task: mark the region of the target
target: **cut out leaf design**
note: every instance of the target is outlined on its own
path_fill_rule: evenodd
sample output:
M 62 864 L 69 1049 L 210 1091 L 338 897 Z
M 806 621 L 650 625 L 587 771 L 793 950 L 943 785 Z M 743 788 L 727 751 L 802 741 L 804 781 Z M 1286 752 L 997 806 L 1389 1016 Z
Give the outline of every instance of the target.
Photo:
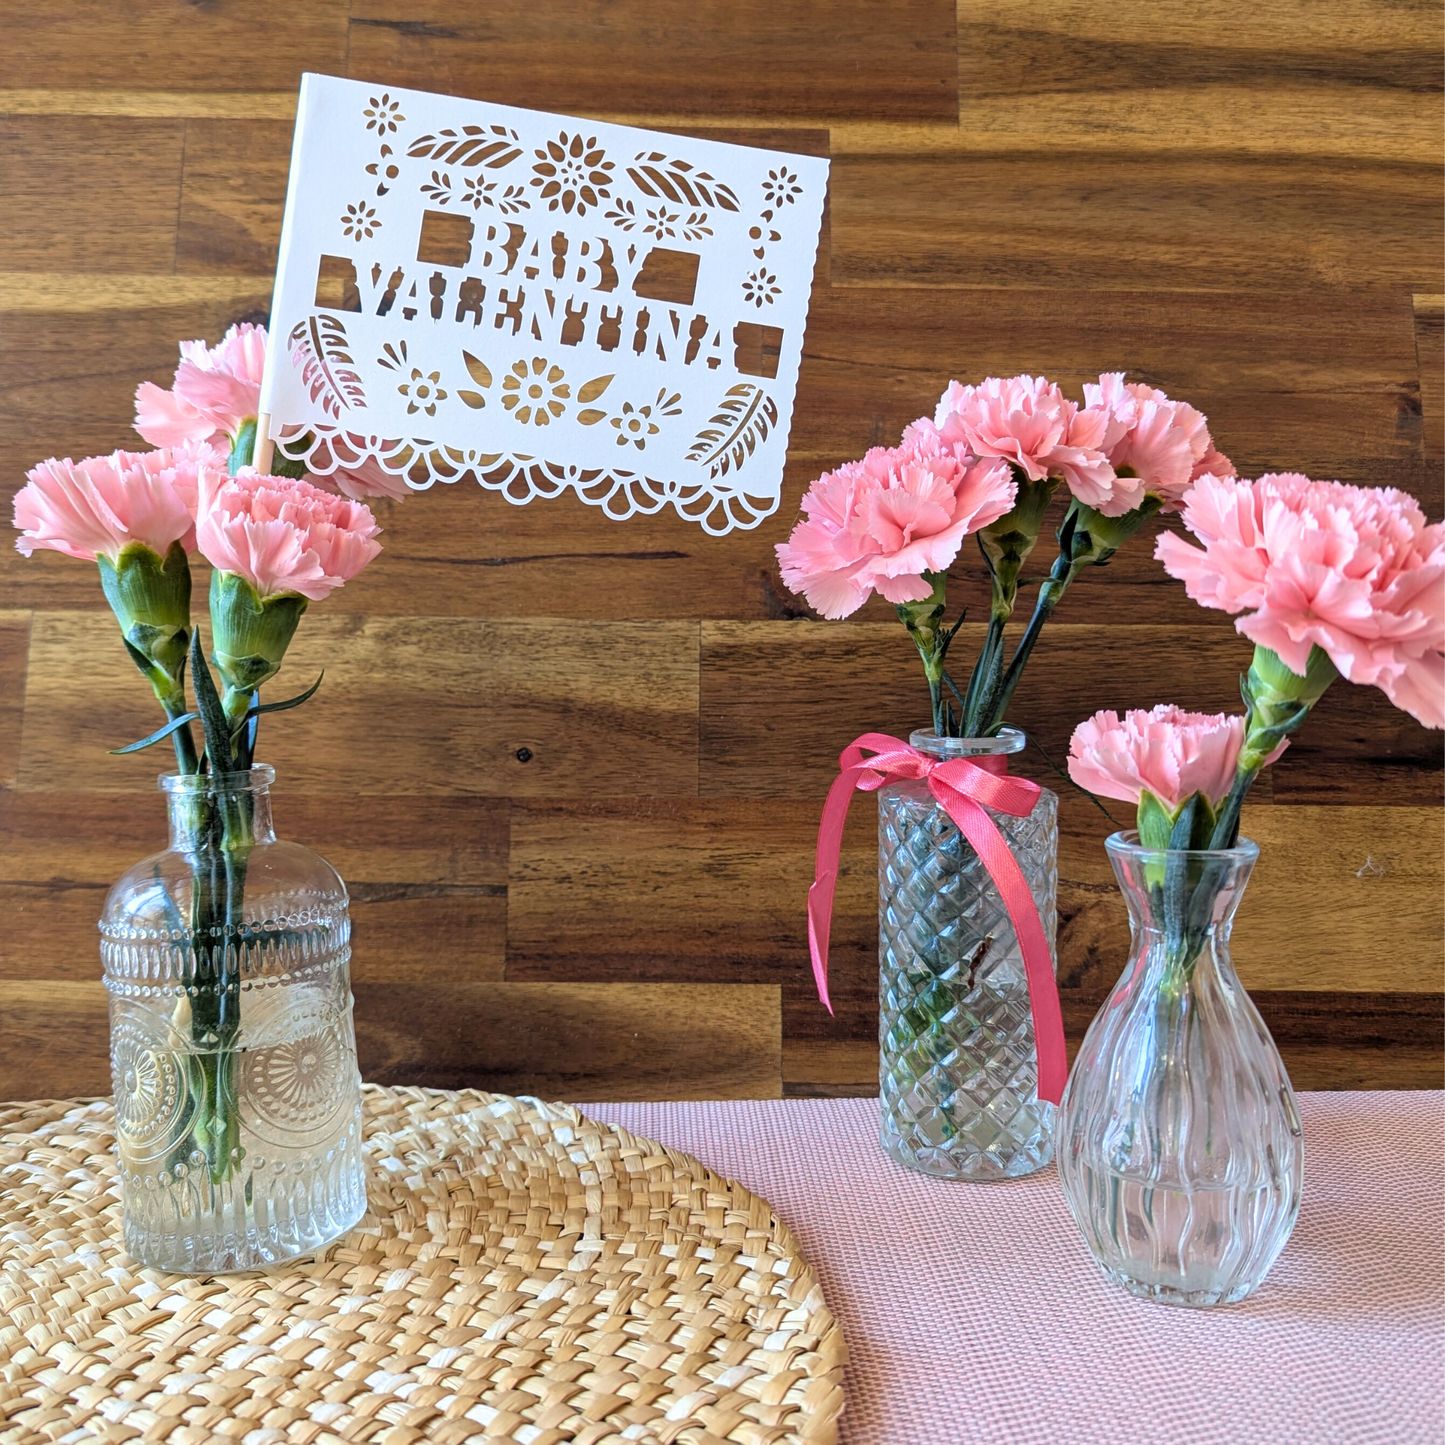
M 731 387 L 706 427 L 700 431 L 688 453 L 688 459 L 708 467 L 712 478 L 739 470 L 777 423 L 779 410 L 772 398 L 752 384 L 744 383 Z
M 609 374 L 594 379 L 583 384 L 578 390 L 578 400 L 585 403 L 597 400 L 607 389 L 616 374 Z
M 594 425 L 606 416 L 606 412 L 599 409 L 587 409 L 577 413 L 577 419 L 580 424 L 586 426 Z
M 463 349 L 462 355 L 465 366 L 472 379 L 482 388 L 489 389 L 493 381 L 492 373 L 482 360 Z M 485 397 L 478 392 L 469 390 L 458 390 L 457 395 L 471 409 L 482 409 L 485 405 Z
M 468 125 L 458 130 L 446 128 L 435 135 L 424 135 L 412 143 L 407 152 L 410 157 L 431 159 L 439 163 L 449 163 L 464 167 L 484 166 L 489 169 L 500 169 L 514 162 L 522 153 L 516 132 L 500 125 L 487 127 Z
M 681 205 L 710 207 L 736 212 L 739 208 L 736 195 L 728 186 L 712 177 L 709 173 L 694 168 L 686 161 L 670 159 L 660 152 L 639 154 L 635 164 L 626 171 L 634 184 L 646 195 L 665 199 Z
M 344 325 L 338 318 L 330 315 L 310 316 L 297 324 L 290 334 L 293 364 L 301 365 L 303 381 L 313 403 L 319 399 L 326 414 L 338 418 L 342 409 L 364 409 L 366 405 L 362 381 L 355 367 Z
M 480 359 L 464 350 L 462 354 L 465 366 L 474 381 L 484 389 L 488 389 L 492 386 L 493 377 L 489 369 Z

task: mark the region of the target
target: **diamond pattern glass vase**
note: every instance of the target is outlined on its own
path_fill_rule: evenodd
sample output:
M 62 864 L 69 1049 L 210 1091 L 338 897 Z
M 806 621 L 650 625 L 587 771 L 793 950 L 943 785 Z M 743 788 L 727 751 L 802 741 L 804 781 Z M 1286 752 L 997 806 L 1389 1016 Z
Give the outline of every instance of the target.
M 146 1265 L 187 1274 L 223 1273 L 266 1266 L 315 1250 L 348 1231 L 365 1212 L 360 1093 L 349 977 L 349 911 L 346 887 L 328 863 L 304 847 L 277 839 L 271 826 L 268 766 L 245 774 L 163 777 L 170 812 L 171 846 L 131 867 L 110 890 L 101 921 L 101 951 L 110 1009 L 112 1067 L 124 1239 L 129 1253 Z
M 879 789 L 880 1059 L 881 1142 L 898 1163 L 936 1178 L 995 1181 L 1029 1174 L 1045 1166 L 1051 1157 L 1054 1107 L 1037 1096 L 1037 1059 L 1028 987 L 1020 945 L 996 886 L 973 849 L 929 791 L 926 780 L 909 780 Z M 1056 930 L 1057 858 L 1057 796 L 1045 789 L 1028 818 L 993 815 L 1033 893 L 1052 955 Z M 922 731 L 910 736 L 913 747 L 939 758 L 1010 754 L 1024 748 L 1023 734 L 1007 729 L 993 739 L 944 739 Z

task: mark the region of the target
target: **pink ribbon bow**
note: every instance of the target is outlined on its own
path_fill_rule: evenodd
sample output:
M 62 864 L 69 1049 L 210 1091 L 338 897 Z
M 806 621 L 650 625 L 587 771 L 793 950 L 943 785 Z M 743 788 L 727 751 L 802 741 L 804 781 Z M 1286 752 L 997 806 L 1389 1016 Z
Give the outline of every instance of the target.
M 1034 782 L 1006 775 L 1007 759 L 1002 755 L 938 760 L 889 735 L 867 732 L 840 754 L 840 774 L 830 787 L 820 823 L 814 881 L 808 895 L 809 939 L 813 970 L 821 1000 L 832 1013 L 827 986 L 827 963 L 831 917 L 845 821 L 854 791 L 875 791 L 891 780 L 927 778 L 929 790 L 979 856 L 999 892 L 1018 937 L 1029 990 L 1038 1062 L 1038 1096 L 1047 1102 L 1060 1103 L 1068 1073 L 1060 1002 L 1049 948 L 1034 898 L 1017 862 L 988 810 L 1026 818 L 1032 811 L 1042 790 Z

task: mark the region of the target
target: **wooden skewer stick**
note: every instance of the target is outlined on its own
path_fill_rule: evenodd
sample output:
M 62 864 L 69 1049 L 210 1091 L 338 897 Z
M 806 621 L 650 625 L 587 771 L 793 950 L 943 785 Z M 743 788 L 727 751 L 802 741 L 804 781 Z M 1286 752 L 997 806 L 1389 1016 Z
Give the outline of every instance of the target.
M 257 472 L 263 474 L 269 473 L 273 458 L 273 442 L 270 435 L 270 413 L 261 412 L 257 417 L 252 462 Z

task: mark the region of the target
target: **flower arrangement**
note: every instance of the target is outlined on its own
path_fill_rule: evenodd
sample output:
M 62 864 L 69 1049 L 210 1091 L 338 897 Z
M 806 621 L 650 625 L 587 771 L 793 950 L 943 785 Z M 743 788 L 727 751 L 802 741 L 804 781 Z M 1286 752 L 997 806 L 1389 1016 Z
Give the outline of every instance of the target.
M 1236 629 L 1256 644 L 1242 687 L 1244 716 L 1208 718 L 1167 707 L 1126 717 L 1103 711 L 1075 729 L 1068 766 L 1074 781 L 1096 793 L 1137 803 L 1141 843 L 1153 849 L 1229 849 L 1237 843 L 1241 805 L 1260 770 L 1276 759 L 1336 677 L 1380 688 L 1393 703 L 1431 729 L 1445 726 L 1445 523 L 1428 524 L 1415 498 L 1391 489 L 1362 488 L 1286 472 L 1250 480 L 1212 475 L 1199 479 L 1182 499 L 1182 521 L 1199 545 L 1167 532 L 1158 538 L 1156 556 L 1200 604 L 1238 615 Z
M 1364 488 L 1282 472 L 1249 479 L 1211 474 L 1199 477 L 1181 498 L 1183 524 L 1199 545 L 1169 532 L 1157 538 L 1156 556 L 1196 602 L 1237 615 L 1236 629 L 1255 643 L 1253 659 L 1241 682 L 1245 714 L 1205 716 L 1167 705 L 1125 715 L 1103 710 L 1078 725 L 1071 740 L 1068 768 L 1074 782 L 1097 795 L 1135 803 L 1140 846 L 1159 853 L 1222 853 L 1237 847 L 1242 806 L 1259 773 L 1279 756 L 1337 677 L 1380 688 L 1391 701 L 1429 728 L 1445 727 L 1445 523 L 1427 524 L 1416 499 L 1393 489 Z M 1204 859 L 1147 865 L 1151 885 L 1165 887 L 1160 902 L 1179 967 L 1188 968 L 1201 945 L 1221 873 Z
M 1196 602 L 1237 615 L 1236 628 L 1256 645 L 1242 684 L 1244 715 L 1201 715 L 1167 705 L 1124 715 L 1105 710 L 1079 724 L 1070 743 L 1069 771 L 1080 787 L 1137 805 L 1137 836 L 1117 833 L 1106 844 L 1130 910 L 1132 945 L 1129 965 L 1088 1030 L 1067 1086 L 1058 1136 L 1060 1179 L 1072 1213 L 1106 1275 L 1136 1295 L 1192 1305 L 1232 1303 L 1258 1288 L 1295 1226 L 1303 1177 L 1300 1124 L 1287 1072 L 1270 1035 L 1234 972 L 1228 944 L 1232 920 L 1259 849 L 1239 834 L 1241 806 L 1259 773 L 1278 758 L 1336 677 L 1375 687 L 1429 728 L 1445 722 L 1445 524 L 1428 525 L 1415 499 L 1401 493 L 1274 473 L 1253 481 L 1211 474 L 1199 477 L 1182 498 L 1183 523 L 1194 539 L 1161 535 L 1155 553 Z
M 929 689 L 934 732 L 940 736 L 987 737 L 997 734 L 1041 631 L 1082 569 L 1105 564 L 1155 512 L 1177 510 L 1189 485 L 1206 476 L 1229 476 L 1234 468 L 1215 447 L 1201 412 L 1154 389 L 1109 372 L 1083 388 L 1083 406 L 1042 376 L 989 377 L 976 386 L 950 382 L 933 414 L 909 425 L 897 447 L 879 448 L 814 480 L 801 504 L 805 517 L 776 549 L 784 582 L 826 617 L 842 619 L 857 611 L 874 591 L 894 604 L 920 655 Z M 947 666 L 948 651 L 965 617 L 947 623 L 946 573 L 968 535 L 976 536 L 991 579 L 988 630 L 965 689 L 957 688 Z M 1037 544 L 1049 504 L 1062 484 L 1071 498 L 1057 535 L 1058 555 L 1039 587 L 1028 626 L 1010 658 L 1004 631 L 1017 606 L 1024 565 Z
M 1200 411 L 1110 372 L 1084 387 L 1082 405 L 1046 378 L 1027 375 L 948 384 L 933 415 L 909 424 L 895 447 L 879 448 L 814 480 L 802 501 L 804 517 L 776 550 L 784 582 L 826 617 L 847 618 L 875 592 L 893 604 L 921 658 L 930 698 L 933 735 L 915 733 L 911 743 L 869 732 L 844 751 L 824 808 L 809 904 L 809 950 L 821 999 L 827 1004 L 828 936 L 843 817 L 853 790 L 878 791 L 880 826 L 880 1127 L 883 1146 L 899 1162 L 940 1178 L 1003 1178 L 1041 1169 L 1052 1155 L 1052 1105 L 1062 1097 L 1067 1064 L 1053 947 L 1057 841 L 1056 800 L 1036 785 L 1007 777 L 1007 756 L 1025 741 L 1003 724 L 1041 631 L 1080 572 L 1107 563 L 1153 514 L 1177 508 L 1191 481 L 1234 470 L 1215 447 Z M 965 687 L 956 685 L 947 658 L 965 616 L 948 621 L 947 573 L 968 536 L 975 536 L 990 577 L 989 623 Z M 1051 503 L 1062 488 L 1068 496 L 1051 568 L 1037 586 L 1029 621 L 1010 656 L 1005 638 Z
M 368 472 L 309 479 L 302 474 L 260 475 L 250 466 L 266 337 L 261 327 L 232 327 L 218 346 L 184 342 L 172 390 L 145 383 L 137 391 L 136 429 L 158 449 L 75 460 L 50 458 L 31 469 L 13 504 L 19 551 L 51 550 L 95 563 L 127 651 L 168 717 L 160 730 L 115 752 L 130 753 L 170 740 L 179 772 L 212 780 L 192 793 L 184 849 L 194 861 L 189 917 L 176 919 L 191 939 L 189 1028 L 199 1062 L 185 1084 L 196 1103 L 190 1135 L 177 1144 L 179 1159 L 202 1153 L 212 1181 L 226 1180 L 239 1160 L 235 1039 L 242 1000 L 236 968 L 248 856 L 254 844 L 250 796 L 226 784 L 253 767 L 260 717 L 304 703 L 320 684 L 284 701 L 261 703 L 259 690 L 276 675 L 306 608 L 357 576 L 380 552 L 377 520 L 357 494 L 378 490 Z M 212 649 L 209 664 L 191 610 L 191 557 L 198 552 L 212 567 L 209 604 Z M 278 472 L 301 473 L 300 465 L 278 458 Z

